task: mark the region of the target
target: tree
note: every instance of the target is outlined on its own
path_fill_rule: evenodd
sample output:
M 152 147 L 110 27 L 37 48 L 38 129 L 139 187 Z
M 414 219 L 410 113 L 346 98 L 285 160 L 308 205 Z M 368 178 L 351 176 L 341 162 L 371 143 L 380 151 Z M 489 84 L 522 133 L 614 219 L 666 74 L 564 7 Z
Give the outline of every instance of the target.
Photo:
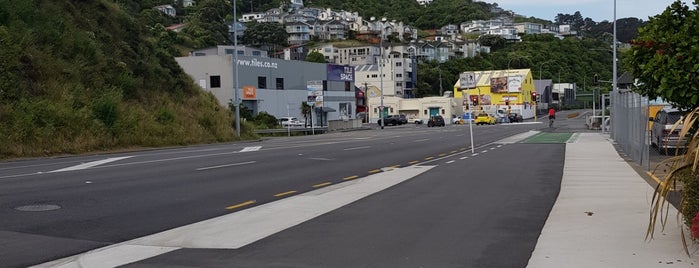
M 478 40 L 479 43 L 484 46 L 489 46 L 493 50 L 495 50 L 500 49 L 504 47 L 506 43 L 505 39 L 498 35 L 481 35 Z
M 326 63 L 325 57 L 322 53 L 315 51 L 313 51 L 308 54 L 306 58 L 306 61 L 310 62 L 325 63 Z
M 198 3 L 197 8 L 188 18 L 185 27 L 182 32 L 185 35 L 196 41 L 195 48 L 202 48 L 231 43 L 228 32 L 228 28 L 225 22 L 226 17 L 232 8 L 229 1 L 225 0 L 205 0 Z
M 677 0 L 661 14 L 651 18 L 646 26 L 639 29 L 638 38 L 632 41 L 632 47 L 629 52 L 628 65 L 631 69 L 634 76 L 639 79 L 640 84 L 636 91 L 651 98 L 661 97 L 679 108 L 688 109 L 697 107 L 699 102 L 699 95 L 697 91 L 699 87 L 699 54 L 696 49 L 699 45 L 699 12 L 695 8 L 690 10 L 688 6 Z
M 264 47 L 269 52 L 274 52 L 278 46 L 287 47 L 288 34 L 282 24 L 274 22 L 251 22 L 246 24 L 247 27 L 241 40 L 242 43 L 257 47 Z

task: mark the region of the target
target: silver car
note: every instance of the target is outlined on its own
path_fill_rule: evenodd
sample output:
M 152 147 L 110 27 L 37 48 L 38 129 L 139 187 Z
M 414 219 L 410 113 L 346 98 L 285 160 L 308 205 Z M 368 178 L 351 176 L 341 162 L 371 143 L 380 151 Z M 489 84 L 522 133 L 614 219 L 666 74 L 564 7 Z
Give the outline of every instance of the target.
M 675 125 L 676 122 L 683 118 L 684 113 L 674 108 L 666 107 L 658 111 L 652 119 L 651 136 L 651 144 L 660 149 L 685 149 L 687 146 L 687 139 L 679 136 L 679 134 L 682 128 L 682 124 Z

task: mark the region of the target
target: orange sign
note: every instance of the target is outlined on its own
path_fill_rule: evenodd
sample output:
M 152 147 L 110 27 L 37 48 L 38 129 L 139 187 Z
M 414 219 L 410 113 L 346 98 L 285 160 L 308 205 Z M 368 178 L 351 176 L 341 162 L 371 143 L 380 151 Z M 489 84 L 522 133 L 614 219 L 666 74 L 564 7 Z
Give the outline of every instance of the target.
M 256 88 L 253 86 L 243 86 L 243 99 L 256 99 Z

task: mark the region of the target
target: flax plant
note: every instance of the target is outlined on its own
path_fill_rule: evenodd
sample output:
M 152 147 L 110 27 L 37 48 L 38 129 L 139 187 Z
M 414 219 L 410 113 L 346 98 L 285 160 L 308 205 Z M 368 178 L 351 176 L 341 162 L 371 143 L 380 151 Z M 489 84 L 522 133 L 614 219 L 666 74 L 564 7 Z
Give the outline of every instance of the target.
M 679 182 L 684 186 L 696 186 L 699 179 L 699 170 L 697 170 L 699 163 L 699 141 L 697 127 L 699 112 L 699 108 L 695 108 L 674 124 L 672 130 L 673 131 L 682 125 L 679 135 L 687 138 L 688 142 L 687 149 L 682 154 L 677 148 L 675 155 L 659 163 L 653 173 L 657 172 L 658 167 L 670 167 L 668 172 L 664 176 L 661 182 L 657 187 L 652 199 L 648 229 L 646 235 L 646 240 L 652 239 L 658 222 L 664 230 L 668 219 L 669 207 L 668 196 L 676 187 Z M 684 189 L 680 192 L 681 204 L 677 217 L 682 219 L 688 227 L 691 227 L 691 220 L 699 211 L 699 198 L 695 198 L 699 188 L 695 189 Z M 682 241 L 686 254 L 690 255 L 685 236 L 684 228 L 681 228 Z

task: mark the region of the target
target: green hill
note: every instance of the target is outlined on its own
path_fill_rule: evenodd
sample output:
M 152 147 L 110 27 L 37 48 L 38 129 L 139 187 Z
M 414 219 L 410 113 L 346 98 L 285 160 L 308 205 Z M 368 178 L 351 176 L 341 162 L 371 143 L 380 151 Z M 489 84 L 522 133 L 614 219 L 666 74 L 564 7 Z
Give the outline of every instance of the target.
M 116 4 L 123 1 L 94 0 L 90 1 L 54 1 L 46 0 L 24 1 L 0 0 L 0 109 L 0 158 L 6 158 L 65 154 L 139 147 L 164 146 L 226 141 L 235 139 L 235 133 L 231 127 L 232 118 L 228 109 L 221 108 L 214 96 L 198 89 L 174 60 L 174 51 L 167 42 L 161 42 L 166 34 L 154 27 L 145 27 Z

